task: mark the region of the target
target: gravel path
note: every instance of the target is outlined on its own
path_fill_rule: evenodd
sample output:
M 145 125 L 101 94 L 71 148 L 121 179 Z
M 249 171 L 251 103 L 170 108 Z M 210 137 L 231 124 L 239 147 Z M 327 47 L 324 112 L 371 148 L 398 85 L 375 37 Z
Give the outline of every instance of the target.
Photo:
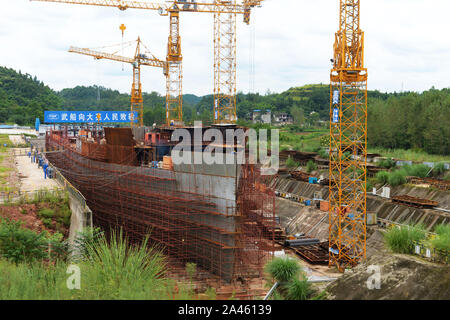
M 15 155 L 15 162 L 19 177 L 20 191 L 30 191 L 48 188 L 49 189 L 58 188 L 59 186 L 55 180 L 51 179 L 44 179 L 44 174 L 42 168 L 38 168 L 38 163 L 32 163 L 29 157 L 22 155 L 30 150 L 27 148 L 16 148 L 12 151 L 21 155 Z

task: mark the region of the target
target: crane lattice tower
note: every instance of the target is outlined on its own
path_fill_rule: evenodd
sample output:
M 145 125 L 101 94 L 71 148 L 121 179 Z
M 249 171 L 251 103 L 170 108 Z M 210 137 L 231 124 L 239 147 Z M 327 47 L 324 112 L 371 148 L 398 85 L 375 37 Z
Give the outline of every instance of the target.
M 360 0 L 340 0 L 340 16 L 339 29 L 335 37 L 333 67 L 331 71 L 330 100 L 330 123 L 329 170 L 330 177 L 329 192 L 330 207 L 329 212 L 329 266 L 336 266 L 341 271 L 356 264 L 366 256 L 366 177 L 367 143 L 367 70 L 364 66 L 364 34 L 360 29 Z

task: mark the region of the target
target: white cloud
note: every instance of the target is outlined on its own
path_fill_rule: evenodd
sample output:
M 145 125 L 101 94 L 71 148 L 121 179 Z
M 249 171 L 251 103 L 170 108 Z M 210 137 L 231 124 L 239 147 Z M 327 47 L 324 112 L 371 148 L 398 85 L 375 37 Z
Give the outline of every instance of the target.
M 127 27 L 125 39 L 134 39 L 140 36 L 154 54 L 161 59 L 165 58 L 168 33 L 168 18 L 159 16 L 156 12 L 135 10 L 120 11 L 114 8 L 110 8 L 37 2 L 0 0 L 0 65 L 15 68 L 34 75 L 56 90 L 68 87 L 97 84 L 126 92 L 131 88 L 131 66 L 125 66 L 124 72 L 120 63 L 98 60 L 66 52 L 70 45 L 82 47 L 100 47 L 122 41 L 119 26 L 123 22 Z M 307 1 L 303 0 L 265 0 L 261 8 L 253 10 L 253 26 L 243 25 L 242 17 L 238 17 L 238 90 L 247 92 L 249 88 L 249 58 L 252 52 L 249 48 L 252 28 L 255 34 L 255 90 L 263 93 L 268 89 L 278 93 L 291 87 L 312 83 L 328 83 L 334 35 L 338 27 L 338 0 Z M 422 91 L 434 86 L 438 88 L 449 87 L 448 75 L 450 71 L 450 43 L 448 39 L 450 2 L 446 0 L 427 1 L 423 0 L 361 0 L 361 26 L 366 38 L 366 66 L 369 71 L 369 88 L 390 91 L 408 90 Z M 184 61 L 183 67 L 184 75 L 183 89 L 184 93 L 207 94 L 213 91 L 213 16 L 209 14 L 181 13 L 181 32 Z M 161 71 L 154 68 L 144 68 L 142 78 L 144 92 L 157 91 L 163 94 L 165 90 L 165 81 Z

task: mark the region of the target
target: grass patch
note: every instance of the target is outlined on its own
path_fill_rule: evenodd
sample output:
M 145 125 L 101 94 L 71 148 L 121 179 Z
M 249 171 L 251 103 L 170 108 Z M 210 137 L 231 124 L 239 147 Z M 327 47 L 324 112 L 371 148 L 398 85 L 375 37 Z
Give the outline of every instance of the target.
M 438 176 L 446 172 L 445 166 L 444 162 L 439 162 L 441 163 L 438 163 L 433 167 L 432 172 L 433 176 Z
M 377 173 L 375 177 L 376 177 L 376 181 L 381 184 L 385 184 L 388 183 L 389 177 L 389 172 L 385 171 L 381 171 Z
M 306 130 L 301 135 L 293 133 L 289 128 L 284 128 L 280 130 L 280 149 L 284 150 L 288 150 L 293 149 L 298 151 L 309 152 L 316 152 L 321 150 L 321 139 L 329 133 L 328 130 L 322 128 Z
M 450 156 L 432 155 L 429 154 L 424 151 L 415 149 L 413 150 L 396 149 L 374 148 L 369 148 L 368 151 L 370 153 L 375 153 L 380 154 L 386 157 L 399 159 L 404 160 L 422 162 L 426 161 L 435 162 L 450 162 Z
M 8 167 L 4 167 L 0 166 L 0 173 L 5 173 L 11 171 L 12 169 Z
M 53 218 L 55 214 L 55 211 L 52 209 L 46 208 L 42 208 L 44 209 L 39 210 L 38 215 L 38 217 L 43 218 Z
M 400 171 L 396 171 L 389 174 L 388 182 L 390 186 L 395 187 L 406 183 L 406 175 L 404 172 Z
M 431 170 L 429 167 L 422 164 L 418 164 L 416 165 L 405 165 L 400 168 L 390 172 L 386 171 L 381 171 L 376 174 L 376 179 L 377 183 L 384 184 L 388 183 L 390 186 L 395 187 L 406 183 L 407 181 L 406 177 L 411 176 L 423 178 L 427 177 L 430 174 Z
M 4 259 L 0 258 L 0 288 L 0 299 L 20 300 L 37 299 L 50 299 L 65 300 L 80 299 L 84 300 L 131 299 L 193 299 L 186 288 L 176 286 L 175 282 L 165 277 L 165 271 L 167 267 L 167 261 L 158 248 L 148 246 L 147 239 L 139 245 L 131 245 L 121 233 L 112 232 L 111 238 L 106 239 L 103 235 L 96 242 L 89 242 L 86 247 L 86 255 L 75 264 L 80 270 L 80 290 L 68 290 L 67 285 L 69 262 L 58 260 L 50 264 L 37 261 L 16 264 Z
M 301 279 L 296 278 L 294 279 L 288 284 L 286 297 L 290 300 L 307 300 L 311 293 L 311 284 L 306 280 L 308 279 L 304 276 L 303 275 Z
M 286 161 L 286 166 L 289 168 L 297 168 L 300 164 L 300 163 L 295 161 L 290 155 Z
M 64 234 L 70 226 L 71 212 L 69 205 L 69 197 L 66 191 L 60 189 L 56 189 L 52 191 L 48 190 L 42 190 L 31 197 L 27 195 L 21 197 L 18 201 L 5 203 L 4 205 L 12 205 L 10 206 L 25 204 L 35 204 L 39 210 L 38 209 L 37 215 L 47 228 L 57 231 Z
M 424 178 L 428 176 L 428 174 L 431 170 L 429 167 L 422 164 L 419 164 L 415 165 L 410 165 L 412 166 L 407 165 L 403 166 L 399 171 L 403 172 L 405 176 L 412 176 L 417 177 Z
M 297 260 L 289 257 L 284 257 L 280 258 L 276 258 L 269 262 L 265 267 L 266 272 L 279 284 L 277 288 L 270 299 L 279 300 L 283 299 L 292 300 L 306 300 L 311 297 L 312 293 L 311 285 L 307 280 L 307 278 Z
M 310 173 L 318 168 L 316 164 L 313 160 L 309 160 L 307 163 L 306 170 L 307 173 Z
M 299 273 L 300 275 L 301 268 L 297 262 L 297 261 L 291 258 L 275 258 L 266 265 L 266 270 L 276 281 L 280 283 L 284 283 L 288 282 L 292 279 L 298 277 Z
M 395 226 L 388 230 L 384 235 L 386 243 L 391 250 L 396 253 L 411 254 L 414 252 L 414 242 L 419 242 L 426 239 L 426 231 L 422 225 L 417 225 L 415 226 L 401 226 L 399 227 Z
M 388 169 L 395 167 L 395 161 L 392 159 L 386 159 L 379 161 L 377 164 L 378 166 L 383 168 Z
M 450 225 L 446 225 L 443 224 L 439 225 L 435 228 L 435 232 L 437 235 L 433 240 L 432 238 L 431 243 L 434 248 L 438 250 L 446 251 L 450 251 Z

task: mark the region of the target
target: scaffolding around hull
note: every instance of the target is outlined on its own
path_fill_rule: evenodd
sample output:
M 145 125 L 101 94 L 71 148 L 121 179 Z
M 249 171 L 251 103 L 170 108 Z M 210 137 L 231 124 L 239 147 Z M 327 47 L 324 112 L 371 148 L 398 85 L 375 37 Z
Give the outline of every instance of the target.
M 49 161 L 86 197 L 88 205 L 93 212 L 93 223 L 106 231 L 121 228 L 130 240 L 138 242 L 148 236 L 151 243 L 161 245 L 167 255 L 181 263 L 194 262 L 201 268 L 228 282 L 241 278 L 262 276 L 263 266 L 273 255 L 274 251 L 275 199 L 274 192 L 265 187 L 257 168 L 252 165 L 233 165 L 224 169 L 224 165 L 177 166 L 172 171 L 136 165 L 136 157 L 133 147 L 118 146 L 92 143 L 80 140 L 81 147 L 71 143 L 63 131 L 48 131 L 46 137 L 46 149 L 60 149 L 65 151 L 47 154 Z M 114 158 L 116 163 L 105 162 L 106 157 Z

